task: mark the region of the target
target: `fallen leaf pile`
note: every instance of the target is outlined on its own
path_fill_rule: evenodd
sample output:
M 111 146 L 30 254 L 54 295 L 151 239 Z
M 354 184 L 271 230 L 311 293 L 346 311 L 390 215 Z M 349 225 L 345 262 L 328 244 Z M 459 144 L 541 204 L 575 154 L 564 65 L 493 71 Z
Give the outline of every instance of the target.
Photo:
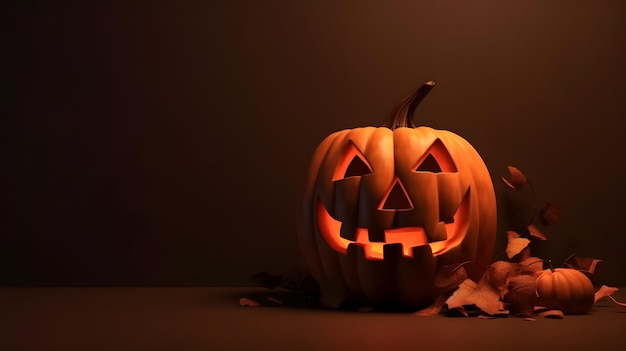
M 435 280 L 436 286 L 440 289 L 441 293 L 432 305 L 414 313 L 418 316 L 431 316 L 441 314 L 449 314 L 469 316 L 468 309 L 477 308 L 481 319 L 509 316 L 521 317 L 527 320 L 533 320 L 537 317 L 564 319 L 564 312 L 557 310 L 553 310 L 537 305 L 537 278 L 546 271 L 543 267 L 544 260 L 537 257 L 529 257 L 522 262 L 498 261 L 494 262 L 477 277 L 470 278 L 465 267 L 475 265 L 470 262 L 442 267 Z M 595 294 L 595 302 L 608 296 L 615 304 L 626 307 L 626 303 L 619 302 L 612 295 L 619 289 L 603 285 Z

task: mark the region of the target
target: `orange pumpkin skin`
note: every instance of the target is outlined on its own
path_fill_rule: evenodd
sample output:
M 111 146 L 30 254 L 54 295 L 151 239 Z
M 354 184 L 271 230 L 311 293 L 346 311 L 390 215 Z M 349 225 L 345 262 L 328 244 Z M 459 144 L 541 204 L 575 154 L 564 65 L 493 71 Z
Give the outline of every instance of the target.
M 592 283 L 589 278 L 579 271 L 574 269 L 562 268 L 557 268 L 553 271 L 549 269 L 544 271 L 537 279 L 537 305 L 551 309 L 560 310 L 565 314 L 574 315 L 588 313 L 594 303 L 594 288 Z
M 404 123 L 390 123 L 391 127 L 363 127 L 335 132 L 324 139 L 313 154 L 299 218 L 298 240 L 305 263 L 320 286 L 322 303 L 330 307 L 354 304 L 388 305 L 406 308 L 420 308 L 432 303 L 437 293 L 433 283 L 435 273 L 442 265 L 467 261 L 474 261 L 487 265 L 492 256 L 496 229 L 496 204 L 493 186 L 488 170 L 478 153 L 465 139 L 451 132 L 424 127 L 406 127 Z

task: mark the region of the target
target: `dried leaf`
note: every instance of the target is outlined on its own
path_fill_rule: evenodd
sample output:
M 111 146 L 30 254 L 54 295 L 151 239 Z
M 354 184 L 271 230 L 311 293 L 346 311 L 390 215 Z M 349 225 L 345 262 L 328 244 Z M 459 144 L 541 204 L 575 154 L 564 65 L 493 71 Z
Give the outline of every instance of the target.
M 474 281 L 474 282 L 478 282 L 481 280 L 487 269 L 484 265 L 473 262 L 469 261 L 471 262 L 466 262 L 463 264 L 465 269 L 467 273 L 468 278 Z
M 529 231 L 528 225 L 522 226 L 519 225 L 515 227 L 517 228 L 511 229 L 511 230 L 517 233 L 518 233 L 519 236 L 525 238 L 530 238 L 531 236 L 530 229 Z
M 542 316 L 548 318 L 559 319 L 563 319 L 564 315 L 562 311 L 558 310 L 553 310 L 543 306 L 535 306 L 534 311 L 535 315 Z
M 544 260 L 540 258 L 536 257 L 529 257 L 519 263 L 520 268 L 519 269 L 520 274 L 535 274 L 537 277 L 543 270 L 543 266 Z
M 564 317 L 564 315 L 562 311 L 558 310 L 546 310 L 546 311 L 538 313 L 538 315 L 546 318 L 557 319 L 563 319 Z
M 572 256 L 565 261 L 568 267 L 592 274 L 595 272 L 598 263 L 603 261 L 598 259 L 587 257 Z M 567 263 L 569 261 L 572 263 Z M 573 259 L 573 262 L 570 260 Z
M 507 280 L 508 292 L 504 297 L 504 301 L 509 303 L 509 307 L 512 314 L 523 314 L 529 316 L 533 315 L 535 303 L 537 299 L 536 289 L 537 283 L 537 277 L 533 274 L 528 275 L 518 275 Z
M 547 236 L 537 227 L 533 224 L 528 225 L 529 235 L 532 238 L 540 240 L 547 240 Z
M 608 296 L 614 303 L 620 306 L 625 307 L 626 307 L 626 303 L 620 302 L 616 300 L 613 296 Z
M 513 231 L 507 231 L 508 241 L 506 249 L 506 252 L 509 259 L 519 254 L 522 250 L 526 248 L 530 242 L 528 239 L 520 237 L 519 234 Z
M 257 302 L 253 300 L 246 298 L 240 298 L 239 301 L 240 306 L 243 307 L 256 307 L 261 305 Z
M 445 303 L 445 299 L 444 295 L 441 295 L 436 298 L 435 302 L 426 308 L 418 311 L 414 313 L 414 315 L 419 316 L 429 316 L 438 315 L 443 307 Z
M 436 276 L 435 275 L 434 285 L 443 293 L 447 292 L 459 286 L 461 282 L 468 278 L 476 282 L 479 281 L 485 272 L 486 268 L 482 265 L 475 262 L 468 261 L 466 262 L 443 266 L 438 272 Z
M 283 300 L 279 299 L 280 298 L 270 297 L 266 297 L 267 300 L 273 302 L 277 304 L 281 304 L 282 305 L 284 304 Z
M 618 291 L 618 288 L 614 287 L 609 287 L 605 285 L 603 285 L 595 292 L 594 297 L 594 303 L 603 298 L 609 296 Z
M 443 293 L 447 292 L 457 287 L 463 281 L 468 278 L 467 273 L 465 269 L 462 264 L 452 264 L 443 266 L 437 273 L 434 280 L 434 285 Z
M 517 262 L 519 263 L 528 259 L 531 258 L 530 251 L 530 246 L 525 247 L 520 253 L 512 258 L 512 261 Z
M 500 294 L 499 290 L 491 285 L 488 281 L 487 275 L 486 275 L 477 283 L 476 283 L 470 279 L 466 279 L 459 285 L 459 289 L 454 292 L 446 301 L 448 308 L 452 309 L 464 306 L 465 305 L 474 305 L 481 309 L 485 313 L 492 315 L 500 313 L 503 309 L 503 305 L 499 298 L 500 298 Z
M 296 273 L 285 275 L 281 281 L 278 287 L 288 290 L 298 292 L 312 293 L 314 294 L 319 293 L 319 284 L 311 274 L 307 272 L 296 272 Z
M 297 292 L 305 292 L 314 294 L 319 292 L 319 286 L 317 282 L 308 272 L 299 272 L 287 275 L 276 275 L 265 272 L 260 272 L 255 274 L 251 277 L 254 282 L 261 286 L 269 289 L 282 288 Z
M 500 177 L 506 185 L 514 189 L 522 189 L 525 184 L 527 183 L 527 179 L 523 173 L 517 168 L 512 166 L 507 166 L 509 173 L 509 178 L 508 180 L 503 177 Z
M 548 225 L 552 225 L 556 224 L 560 216 L 560 208 L 553 204 L 549 202 L 544 205 L 544 206 L 540 211 L 540 216 L 542 225 L 546 226 Z
M 489 281 L 493 286 L 498 287 L 504 287 L 507 280 L 510 276 L 518 275 L 519 264 L 506 261 L 496 261 L 489 266 L 488 273 L 488 277 Z

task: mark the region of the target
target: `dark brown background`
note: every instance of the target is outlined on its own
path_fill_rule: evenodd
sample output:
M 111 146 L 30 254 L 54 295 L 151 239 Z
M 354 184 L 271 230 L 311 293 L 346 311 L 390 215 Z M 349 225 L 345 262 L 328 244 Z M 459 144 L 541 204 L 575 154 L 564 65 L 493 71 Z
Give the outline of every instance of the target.
M 624 172 L 623 101 L 626 94 L 626 4 L 622 1 L 333 1 L 270 1 L 127 2 L 75 3 L 24 1 L 2 10 L 8 18 L 3 25 L 0 227 L 0 285 L 250 285 L 249 275 L 258 271 L 287 272 L 299 264 L 294 218 L 296 202 L 314 147 L 334 130 L 380 124 L 394 104 L 427 79 L 438 83 L 416 114 L 418 123 L 459 133 L 476 147 L 490 169 L 500 198 L 505 190 L 499 178 L 509 163 L 520 167 L 534 183 L 538 205 L 552 200 L 563 208 L 561 222 L 545 231 L 551 239 L 537 250 L 559 262 L 571 253 L 602 258 L 603 283 L 626 284 L 626 235 L 621 222 L 626 212 Z

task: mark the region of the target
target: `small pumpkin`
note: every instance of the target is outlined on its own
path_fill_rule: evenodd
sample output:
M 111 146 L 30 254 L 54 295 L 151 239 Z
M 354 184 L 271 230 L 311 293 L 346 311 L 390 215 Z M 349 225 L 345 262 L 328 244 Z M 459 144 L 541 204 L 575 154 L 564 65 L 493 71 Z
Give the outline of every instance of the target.
M 465 139 L 449 131 L 415 126 L 411 119 L 416 108 L 435 83 L 430 80 L 397 106 L 384 126 L 349 129 L 336 132 L 325 138 L 314 152 L 299 215 L 298 241 L 305 263 L 320 286 L 322 303 L 333 308 L 352 303 L 362 303 L 416 308 L 431 304 L 436 294 L 433 282 L 435 271 L 444 264 L 473 261 L 487 265 L 492 256 L 496 227 L 496 204 L 493 186 L 488 170 L 477 151 Z
M 578 270 L 567 268 L 551 268 L 544 271 L 537 279 L 537 305 L 551 309 L 560 310 L 565 314 L 574 315 L 588 313 L 594 303 L 594 288 L 592 283 L 588 277 Z

